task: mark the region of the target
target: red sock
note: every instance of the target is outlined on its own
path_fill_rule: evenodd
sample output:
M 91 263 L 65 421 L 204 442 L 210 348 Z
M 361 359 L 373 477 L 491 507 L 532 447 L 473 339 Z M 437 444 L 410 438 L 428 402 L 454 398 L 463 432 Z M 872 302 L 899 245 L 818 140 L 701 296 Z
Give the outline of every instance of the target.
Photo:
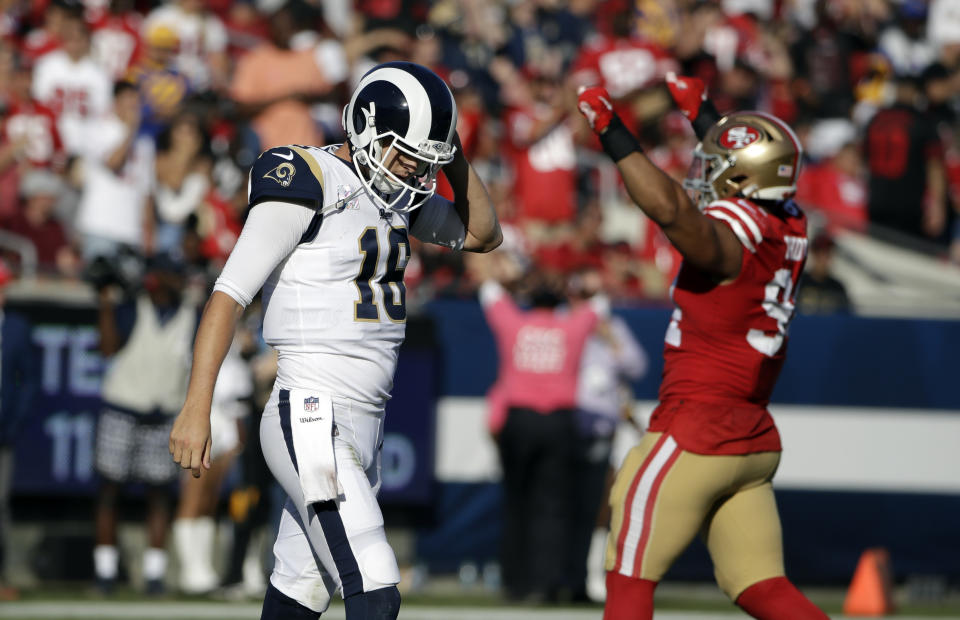
M 658 582 L 647 580 L 627 577 L 611 570 L 606 576 L 607 597 L 604 611 L 603 620 L 652 620 L 653 614 L 653 594 Z
M 742 592 L 736 600 L 736 604 L 753 617 L 762 620 L 829 620 L 828 616 L 811 602 L 785 577 L 777 577 L 755 583 Z

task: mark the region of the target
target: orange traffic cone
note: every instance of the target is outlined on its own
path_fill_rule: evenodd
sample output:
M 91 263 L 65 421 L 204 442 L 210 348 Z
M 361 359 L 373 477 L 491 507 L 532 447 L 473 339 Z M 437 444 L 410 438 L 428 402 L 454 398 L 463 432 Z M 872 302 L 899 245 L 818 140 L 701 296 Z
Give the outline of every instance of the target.
M 883 616 L 893 611 L 892 592 L 892 582 L 889 553 L 884 548 L 872 548 L 864 551 L 860 558 L 844 602 L 843 609 L 845 615 L 852 616 L 870 616 L 874 617 Z

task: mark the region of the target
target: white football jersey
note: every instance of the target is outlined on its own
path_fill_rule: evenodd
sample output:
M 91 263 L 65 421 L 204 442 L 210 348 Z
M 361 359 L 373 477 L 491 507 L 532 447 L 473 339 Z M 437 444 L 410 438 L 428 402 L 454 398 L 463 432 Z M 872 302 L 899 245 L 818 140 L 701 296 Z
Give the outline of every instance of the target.
M 57 116 L 58 129 L 67 152 L 71 154 L 83 153 L 86 126 L 93 125 L 110 111 L 112 104 L 112 83 L 106 71 L 88 55 L 75 63 L 62 49 L 45 54 L 37 63 L 33 73 L 32 94 L 36 100 L 51 108 Z
M 465 230 L 450 201 L 435 196 L 413 214 L 381 210 L 364 190 L 351 164 L 332 154 L 336 146 L 323 149 L 293 145 L 273 148 L 263 153 L 250 170 L 250 204 L 276 209 L 278 201 L 308 205 L 315 215 L 298 243 L 263 282 L 264 321 L 263 338 L 279 351 L 278 385 L 285 388 L 317 389 L 367 403 L 383 403 L 389 396 L 398 354 L 405 332 L 406 312 L 403 273 L 410 255 L 409 227 L 421 240 L 461 248 Z M 254 285 L 240 286 L 242 265 L 231 256 L 216 287 L 242 301 L 252 299 Z M 234 253 L 241 251 L 245 236 L 258 234 L 249 221 Z

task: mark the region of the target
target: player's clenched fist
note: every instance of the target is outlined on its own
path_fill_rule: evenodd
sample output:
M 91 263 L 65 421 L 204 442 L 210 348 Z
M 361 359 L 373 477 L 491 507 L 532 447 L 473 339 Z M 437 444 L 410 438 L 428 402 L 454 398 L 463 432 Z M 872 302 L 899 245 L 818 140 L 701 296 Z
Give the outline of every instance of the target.
M 606 130 L 615 116 L 609 93 L 602 87 L 580 87 L 578 91 L 578 109 L 586 118 L 594 132 L 601 134 Z
M 707 97 L 706 86 L 701 79 L 692 77 L 678 76 L 672 72 L 668 72 L 665 77 L 669 91 L 679 110 L 692 122 L 696 120 L 699 114 L 702 102 L 706 101 Z

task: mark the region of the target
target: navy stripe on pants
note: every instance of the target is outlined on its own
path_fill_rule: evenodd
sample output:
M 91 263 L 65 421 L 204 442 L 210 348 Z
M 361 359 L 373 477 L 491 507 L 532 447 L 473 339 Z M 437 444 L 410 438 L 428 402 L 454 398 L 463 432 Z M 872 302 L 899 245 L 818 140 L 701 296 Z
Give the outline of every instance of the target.
M 363 582 L 357 561 L 350 546 L 340 514 L 334 501 L 316 502 L 311 507 L 320 524 L 340 578 L 344 598 L 363 592 Z M 281 430 L 294 468 L 299 472 L 292 434 L 289 390 L 280 389 L 278 406 Z
M 290 391 L 282 388 L 279 392 L 278 406 L 281 430 L 293 465 L 295 470 L 299 473 L 298 464 L 293 442 L 292 434 L 290 404 Z
M 344 598 L 363 592 L 363 581 L 358 564 L 348 540 L 340 514 L 334 501 L 313 503 L 312 508 L 320 523 L 340 578 Z

